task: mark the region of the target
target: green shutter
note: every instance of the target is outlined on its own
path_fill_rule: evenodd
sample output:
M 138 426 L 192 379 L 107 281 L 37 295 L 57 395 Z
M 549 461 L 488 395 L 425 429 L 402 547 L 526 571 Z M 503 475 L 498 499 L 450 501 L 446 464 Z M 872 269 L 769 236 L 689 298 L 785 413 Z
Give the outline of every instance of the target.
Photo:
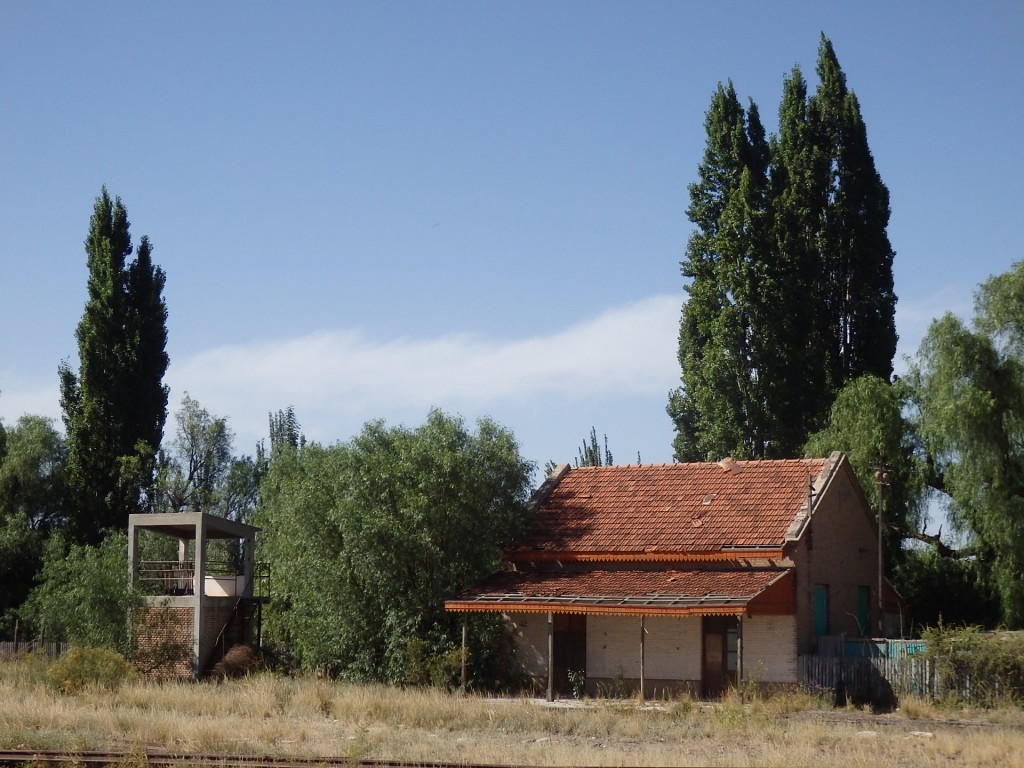
M 860 633 L 864 636 L 870 635 L 870 587 L 861 585 L 857 589 L 857 617 Z
M 814 631 L 816 636 L 821 636 L 829 634 L 829 593 L 827 585 L 816 585 L 814 589 Z

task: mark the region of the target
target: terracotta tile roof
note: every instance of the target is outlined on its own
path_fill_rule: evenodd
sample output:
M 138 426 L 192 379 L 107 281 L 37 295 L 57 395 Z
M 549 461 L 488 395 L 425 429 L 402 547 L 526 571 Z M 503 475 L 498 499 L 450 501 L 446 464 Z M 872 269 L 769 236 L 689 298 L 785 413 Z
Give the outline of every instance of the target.
M 550 570 L 504 571 L 495 574 L 446 603 L 448 610 L 513 610 L 556 606 L 580 609 L 603 609 L 607 612 L 619 612 L 631 608 L 655 614 L 659 610 L 671 612 L 718 612 L 724 608 L 742 609 L 755 597 L 788 574 L 790 569 L 770 568 L 752 569 L 608 570 Z
M 729 547 L 782 547 L 787 531 L 807 499 L 809 482 L 827 467 L 829 459 L 774 460 L 571 468 L 540 503 L 527 540 L 517 548 L 517 559 L 528 558 L 530 552 L 603 553 L 618 555 L 653 553 L 687 553 L 716 552 Z

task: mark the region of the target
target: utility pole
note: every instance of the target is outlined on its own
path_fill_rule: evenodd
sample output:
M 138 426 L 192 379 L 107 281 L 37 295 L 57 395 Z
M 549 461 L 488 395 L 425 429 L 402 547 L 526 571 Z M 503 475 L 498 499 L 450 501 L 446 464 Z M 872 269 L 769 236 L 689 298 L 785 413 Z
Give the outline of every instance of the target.
M 878 576 L 877 599 L 877 615 L 878 637 L 884 637 L 884 601 L 883 597 L 884 571 L 883 532 L 884 522 L 884 489 L 890 485 L 890 473 L 887 465 L 878 462 L 875 466 L 875 479 L 878 492 Z

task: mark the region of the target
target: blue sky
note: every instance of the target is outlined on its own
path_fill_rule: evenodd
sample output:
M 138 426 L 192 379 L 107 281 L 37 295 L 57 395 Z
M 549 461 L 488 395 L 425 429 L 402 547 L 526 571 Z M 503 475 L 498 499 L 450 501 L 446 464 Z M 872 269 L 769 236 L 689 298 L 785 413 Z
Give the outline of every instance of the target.
M 9 425 L 25 412 L 58 416 L 56 365 L 76 355 L 74 333 L 85 299 L 84 239 L 94 199 L 104 183 L 128 208 L 135 240 L 147 233 L 166 275 L 172 413 L 185 391 L 234 428 L 238 453 L 251 453 L 271 411 L 293 404 L 307 436 L 325 442 L 348 439 L 370 418 L 418 426 L 432 405 L 473 420 L 487 414 L 514 431 L 527 459 L 570 461 L 592 425 L 607 435 L 616 461 L 670 462 L 672 429 L 664 409 L 668 390 L 677 385 L 676 336 L 684 294 L 678 266 L 691 228 L 684 211 L 704 146 L 703 117 L 717 82 L 730 79 L 773 128 L 784 76 L 798 63 L 812 82 L 820 32 L 829 36 L 861 104 L 877 166 L 890 191 L 901 355 L 913 353 L 930 320 L 948 309 L 967 317 L 975 285 L 1024 257 L 1021 180 L 1024 170 L 1024 6 L 1018 2 L 705 3 L 509 2 L 62 2 L 7 0 L 0 5 L 0 136 L 5 153 L 0 200 L 0 417 Z

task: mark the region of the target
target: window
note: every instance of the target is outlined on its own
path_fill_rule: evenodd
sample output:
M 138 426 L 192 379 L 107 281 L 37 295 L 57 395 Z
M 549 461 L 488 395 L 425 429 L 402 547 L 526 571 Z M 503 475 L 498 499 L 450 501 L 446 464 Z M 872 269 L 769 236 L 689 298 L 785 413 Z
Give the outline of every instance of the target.
M 737 672 L 738 666 L 739 632 L 738 622 L 735 619 L 728 624 L 726 639 L 726 670 L 731 673 Z

